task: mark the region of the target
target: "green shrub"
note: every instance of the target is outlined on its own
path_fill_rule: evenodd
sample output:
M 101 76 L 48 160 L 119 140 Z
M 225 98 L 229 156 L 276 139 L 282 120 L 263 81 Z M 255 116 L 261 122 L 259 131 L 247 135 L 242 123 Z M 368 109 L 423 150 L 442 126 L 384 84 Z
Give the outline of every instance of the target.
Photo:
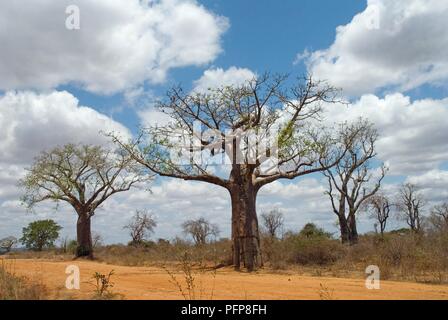
M 339 241 L 324 239 L 311 239 L 299 236 L 294 239 L 294 251 L 293 262 L 304 265 L 328 265 L 333 263 L 340 259 L 344 256 L 345 251 L 345 247 L 338 242 Z

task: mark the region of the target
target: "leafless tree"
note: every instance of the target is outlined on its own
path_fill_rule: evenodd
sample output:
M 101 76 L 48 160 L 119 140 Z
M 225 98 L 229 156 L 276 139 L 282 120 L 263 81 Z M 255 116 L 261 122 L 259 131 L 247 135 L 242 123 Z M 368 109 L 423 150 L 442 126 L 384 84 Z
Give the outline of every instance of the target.
M 93 232 L 92 235 L 92 246 L 94 249 L 100 246 L 102 246 L 103 242 L 103 238 L 102 235 L 96 232 Z
M 381 194 L 378 194 L 373 196 L 367 201 L 366 205 L 367 209 L 370 213 L 370 216 L 375 219 L 377 224 L 380 228 L 380 232 L 382 237 L 384 236 L 384 232 L 386 227 L 388 218 L 390 217 L 390 213 L 392 206 L 389 199 L 385 195 Z
M 347 151 L 343 157 L 334 167 L 327 170 L 322 173 L 327 177 L 329 189 L 326 193 L 330 198 L 333 211 L 337 215 L 341 234 L 341 241 L 344 243 L 356 244 L 358 241 L 358 235 L 356 223 L 356 215 L 361 205 L 371 197 L 376 194 L 386 173 L 387 169 L 383 166 L 380 169 L 380 173 L 378 177 L 374 177 L 371 161 L 376 157 L 375 145 L 378 135 L 372 124 L 365 120 L 361 119 L 352 124 L 345 124 L 341 125 L 340 134 L 341 141 L 345 144 Z
M 284 217 L 283 213 L 279 210 L 275 209 L 261 215 L 262 221 L 263 224 L 268 234 L 271 238 L 276 238 L 277 236 L 278 231 L 283 227 L 284 221 Z
M 216 238 L 219 234 L 219 227 L 216 225 L 211 223 L 204 218 L 200 218 L 195 220 L 189 220 L 185 221 L 182 225 L 183 232 L 187 235 L 192 237 L 196 245 L 202 245 L 207 243 L 207 239 L 212 236 Z
M 153 215 L 146 210 L 141 211 L 137 209 L 137 211 L 129 223 L 124 228 L 129 230 L 133 245 L 140 245 L 146 240 L 148 236 L 154 232 L 154 229 L 157 225 L 156 221 Z
M 68 144 L 62 147 L 57 147 L 47 152 L 42 153 L 36 158 L 32 167 L 27 169 L 28 173 L 24 179 L 19 182 L 26 192 L 22 200 L 30 209 L 39 203 L 47 200 L 57 202 L 64 201 L 71 205 L 78 215 L 77 228 L 77 240 L 78 246 L 76 252 L 77 257 L 85 256 L 93 258 L 93 247 L 91 229 L 91 218 L 95 215 L 95 210 L 99 207 L 110 197 L 115 194 L 128 191 L 138 183 L 150 181 L 153 177 L 143 172 L 144 168 L 124 153 L 115 152 L 100 146 Z
M 434 206 L 431 211 L 431 213 L 428 219 L 428 221 L 433 228 L 439 232 L 447 232 L 448 230 L 448 204 L 446 201 L 445 203 L 438 205 Z
M 18 239 L 12 236 L 5 238 L 0 240 L 0 248 L 7 252 L 10 252 L 13 247 L 17 244 L 18 240 Z
M 323 82 L 315 81 L 310 77 L 300 78 L 295 86 L 287 87 L 287 76 L 271 76 L 266 74 L 238 86 L 227 86 L 209 90 L 204 93 L 187 93 L 177 86 L 168 92 L 168 99 L 158 103 L 159 109 L 171 118 L 170 123 L 143 129 L 136 141 L 128 142 L 113 134 L 112 138 L 136 160 L 160 176 L 177 178 L 189 181 L 201 181 L 225 188 L 230 194 L 232 209 L 232 240 L 233 262 L 236 269 L 240 268 L 241 264 L 250 271 L 262 266 L 258 220 L 256 212 L 256 200 L 259 190 L 266 185 L 280 179 L 291 179 L 328 169 L 336 163 L 340 156 L 341 149 L 336 146 L 333 138 L 319 123 L 323 102 L 336 102 L 338 91 Z M 210 166 L 216 164 L 216 160 L 228 166 L 228 170 L 210 170 Z M 172 156 L 182 154 L 182 164 Z
M 418 233 L 422 230 L 421 217 L 421 212 L 425 204 L 425 201 L 422 195 L 419 191 L 417 186 L 413 184 L 408 183 L 401 186 L 399 193 L 397 204 L 401 218 L 406 221 L 411 230 Z

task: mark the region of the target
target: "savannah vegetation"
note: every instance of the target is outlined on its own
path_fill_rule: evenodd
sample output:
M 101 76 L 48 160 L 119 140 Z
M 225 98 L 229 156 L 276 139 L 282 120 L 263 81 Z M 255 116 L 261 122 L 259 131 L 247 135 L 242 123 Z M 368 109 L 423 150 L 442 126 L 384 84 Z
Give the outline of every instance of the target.
M 292 81 L 286 77 L 266 74 L 241 85 L 211 89 L 204 93 L 187 92 L 175 86 L 157 106 L 172 119 L 168 124 L 144 128 L 134 140 L 127 140 L 114 133 L 107 133 L 114 147 L 70 144 L 42 152 L 20 183 L 24 191 L 23 202 L 31 211 L 40 201 L 67 202 L 78 217 L 76 239 L 64 241 L 60 248 L 54 248 L 54 236 L 44 243 L 28 242 L 29 252 L 11 252 L 8 256 L 39 257 L 55 254 L 96 259 L 113 264 L 140 265 L 175 263 L 188 252 L 189 258 L 214 268 L 231 266 L 238 270 L 255 271 L 263 267 L 273 270 L 308 268 L 318 275 L 326 271 L 340 276 L 354 271 L 363 273 L 367 265 L 379 265 L 383 277 L 421 281 L 445 282 L 448 263 L 448 220 L 447 203 L 429 209 L 418 185 L 404 184 L 392 195 L 381 188 L 388 169 L 377 160 L 376 143 L 379 135 L 374 124 L 364 119 L 349 123 L 340 123 L 330 129 L 322 126 L 323 105 L 340 102 L 338 90 L 308 76 Z M 91 223 L 97 209 L 111 197 L 141 185 L 148 187 L 156 176 L 214 184 L 228 191 L 231 208 L 231 234 L 221 239 L 219 226 L 203 218 L 172 222 L 183 229 L 183 237 L 150 240 L 158 222 L 149 211 L 138 211 L 123 229 L 130 237 L 128 245 L 102 245 L 91 231 Z M 331 215 L 337 220 L 339 232 L 332 235 L 311 222 L 298 230 L 292 230 L 280 209 L 258 214 L 256 203 L 259 190 L 273 181 L 294 179 L 311 174 L 318 174 L 328 181 L 326 191 Z M 194 157 L 180 163 L 169 152 L 175 147 L 170 137 L 175 137 L 180 130 L 192 138 L 180 151 L 204 154 L 206 159 L 217 157 L 227 158 L 229 170 L 225 174 L 209 170 L 209 164 Z M 357 221 L 361 215 L 369 215 L 374 221 L 375 233 L 358 234 Z M 390 219 L 401 219 L 408 227 L 400 230 L 388 230 Z M 265 143 L 273 127 L 277 128 L 277 143 Z M 206 137 L 196 134 L 196 123 L 200 123 L 201 130 L 210 130 Z M 248 139 L 255 139 L 255 145 L 262 149 L 252 150 Z M 23 239 L 27 243 L 32 234 L 24 229 Z M 271 163 L 272 155 L 276 155 L 276 163 Z M 246 132 L 256 132 L 248 138 Z

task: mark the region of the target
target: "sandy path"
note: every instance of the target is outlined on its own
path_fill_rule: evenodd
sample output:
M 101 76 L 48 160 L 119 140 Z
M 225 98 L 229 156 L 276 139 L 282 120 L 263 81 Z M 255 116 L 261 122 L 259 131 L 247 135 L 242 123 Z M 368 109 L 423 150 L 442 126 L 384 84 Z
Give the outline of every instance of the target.
M 381 281 L 381 290 L 366 290 L 363 279 L 349 279 L 322 277 L 260 273 L 256 274 L 238 273 L 228 269 L 220 269 L 214 277 L 211 273 L 196 276 L 196 299 L 202 299 L 267 299 L 320 299 L 321 284 L 329 290 L 333 299 L 448 299 L 448 286 L 419 284 L 415 283 L 386 281 Z M 106 274 L 113 269 L 116 273 L 111 277 L 114 284 L 113 292 L 120 293 L 127 299 L 183 299 L 178 289 L 170 281 L 169 275 L 162 269 L 154 267 L 138 267 L 116 266 L 86 261 L 10 260 L 5 260 L 9 270 L 35 280 L 41 281 L 54 293 L 58 292 L 60 298 L 75 298 L 88 299 L 92 294 L 94 289 L 92 275 L 97 271 Z M 71 264 L 76 265 L 80 268 L 81 276 L 81 290 L 69 290 L 65 289 L 66 274 L 64 269 Z M 177 280 L 183 281 L 182 274 L 176 273 Z

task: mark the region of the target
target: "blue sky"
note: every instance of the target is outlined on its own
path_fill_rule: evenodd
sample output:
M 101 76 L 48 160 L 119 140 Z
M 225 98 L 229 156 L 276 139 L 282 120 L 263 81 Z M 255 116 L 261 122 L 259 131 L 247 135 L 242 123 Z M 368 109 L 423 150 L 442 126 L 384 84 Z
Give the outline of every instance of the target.
M 200 83 L 204 85 L 239 81 L 249 74 L 260 74 L 266 71 L 299 75 L 308 72 L 343 89 L 343 94 L 351 103 L 349 107 L 337 105 L 326 110 L 327 122 L 332 123 L 364 117 L 375 123 L 380 133 L 378 163 L 384 162 L 391 168 L 383 189 L 393 196 L 401 182 L 417 183 L 428 200 L 427 208 L 448 198 L 448 128 L 446 120 L 448 116 L 448 35 L 448 5 L 436 0 L 390 0 L 292 1 L 146 0 L 150 5 L 134 0 L 71 0 L 52 1 L 37 0 L 32 6 L 3 2 L 0 6 L 0 40 L 4 45 L 0 60 L 0 145 L 4 151 L 0 158 L 0 213 L 7 217 L 0 225 L 0 237 L 19 234 L 24 224 L 37 218 L 52 217 L 64 226 L 64 235 L 73 237 L 75 216 L 70 208 L 63 206 L 56 212 L 51 204 L 42 205 L 34 215 L 25 212 L 18 201 L 21 191 L 16 188 L 17 181 L 37 153 L 52 146 L 70 142 L 104 143 L 97 131 L 110 129 L 135 133 L 140 125 L 159 120 L 151 106 L 175 83 L 190 89 Z M 226 192 L 211 186 L 159 178 L 151 195 L 138 189 L 110 200 L 95 216 L 94 227 L 109 242 L 125 242 L 128 236 L 121 228 L 137 209 L 147 208 L 155 213 L 159 222 L 155 237 L 173 237 L 180 234 L 180 224 L 172 222 L 203 216 L 221 225 L 222 236 L 229 236 L 229 200 Z M 284 211 L 288 229 L 297 230 L 307 222 L 313 221 L 333 232 L 337 231 L 328 199 L 324 196 L 325 182 L 319 174 L 288 182 L 275 183 L 262 192 L 259 201 L 259 213 L 277 207 Z M 71 3 L 80 8 L 80 30 L 67 30 L 65 9 Z M 373 222 L 364 214 L 359 217 L 360 231 L 372 231 Z M 403 225 L 394 218 L 391 227 Z
M 328 47 L 334 40 L 336 26 L 350 22 L 354 14 L 364 10 L 367 5 L 361 1 L 348 0 L 338 1 L 296 1 L 292 0 L 282 1 L 281 5 L 273 1 L 264 0 L 232 1 L 198 1 L 203 5 L 217 14 L 227 17 L 230 21 L 230 27 L 222 38 L 222 44 L 223 52 L 211 63 L 201 67 L 191 66 L 175 69 L 170 72 L 165 83 L 158 85 L 145 84 L 145 88 L 157 95 L 163 96 L 171 85 L 180 84 L 187 88 L 191 87 L 193 81 L 201 77 L 202 73 L 211 67 L 217 67 L 225 69 L 236 66 L 250 69 L 257 73 L 270 72 L 300 75 L 306 73 L 306 68 L 303 63 L 294 64 L 297 54 L 305 49 L 314 50 Z M 121 93 L 105 96 L 90 93 L 71 85 L 59 86 L 59 90 L 66 90 L 72 93 L 80 100 L 80 104 L 90 106 L 106 114 L 111 111 L 111 107 L 127 106 Z M 134 129 L 139 126 L 139 119 L 132 110 L 124 109 L 123 112 L 113 114 L 114 118 L 123 123 L 129 128 Z

